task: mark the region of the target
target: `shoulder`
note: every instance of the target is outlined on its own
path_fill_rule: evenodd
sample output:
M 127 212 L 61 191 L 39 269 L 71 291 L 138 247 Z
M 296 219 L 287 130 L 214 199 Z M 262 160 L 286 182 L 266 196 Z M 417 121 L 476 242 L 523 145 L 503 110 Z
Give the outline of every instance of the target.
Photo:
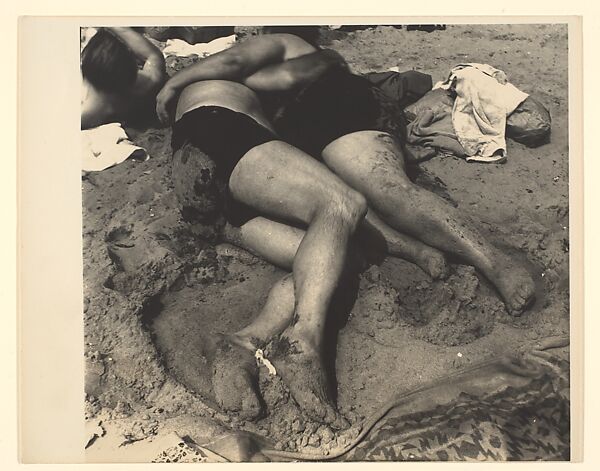
M 286 53 L 286 59 L 290 59 L 315 52 L 318 49 L 300 37 L 293 34 L 285 33 L 274 33 L 276 34 L 265 35 L 265 37 L 270 36 L 280 43 L 285 49 Z
M 238 50 L 272 50 L 277 49 L 283 54 L 283 60 L 288 60 L 297 57 L 315 52 L 317 49 L 301 38 L 295 35 L 287 33 L 275 33 L 256 36 L 241 43 L 240 44 Z

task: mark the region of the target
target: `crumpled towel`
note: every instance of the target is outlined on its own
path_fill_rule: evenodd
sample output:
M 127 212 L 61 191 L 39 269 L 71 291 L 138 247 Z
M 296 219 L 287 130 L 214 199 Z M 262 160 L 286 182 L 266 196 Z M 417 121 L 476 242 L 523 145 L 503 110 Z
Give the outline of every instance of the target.
M 452 121 L 452 112 L 454 104 L 454 98 L 450 92 L 441 88 L 437 88 L 427 93 L 417 102 L 405 108 L 404 115 L 409 122 L 406 127 L 406 139 L 407 145 L 412 146 L 409 150 L 414 154 L 414 161 L 424 160 L 437 154 L 452 155 L 465 158 L 467 154 L 457 138 Z
M 87 45 L 87 44 L 90 40 L 98 31 L 98 29 L 93 27 L 81 27 L 80 30 L 80 52 L 84 51 L 83 50 Z
M 451 71 L 448 79 L 435 85 L 434 89 L 439 88 L 454 90 L 457 96 L 453 106 L 452 120 L 456 134 L 467 155 L 467 161 L 493 162 L 505 161 L 506 157 L 506 143 L 505 139 L 506 117 L 516 109 L 518 105 L 527 98 L 529 94 L 524 93 L 508 82 L 505 73 L 487 64 L 470 63 L 456 65 Z
M 165 57 L 171 56 L 186 57 L 193 55 L 197 55 L 200 57 L 206 57 L 226 49 L 235 43 L 235 35 L 231 35 L 229 36 L 217 38 L 207 43 L 190 44 L 183 40 L 179 39 L 170 39 L 166 41 L 166 45 L 162 52 Z
M 109 123 L 98 127 L 82 131 L 82 171 L 101 171 L 118 164 L 130 158 L 140 159 L 146 161 L 149 157 L 145 149 L 132 144 L 120 123 Z
M 436 113 L 431 110 L 426 110 L 413 121 L 407 125 L 407 141 L 409 144 L 432 148 L 436 149 L 443 154 L 447 154 L 462 157 L 466 155 L 464 150 L 453 131 L 451 114 L 446 112 Z

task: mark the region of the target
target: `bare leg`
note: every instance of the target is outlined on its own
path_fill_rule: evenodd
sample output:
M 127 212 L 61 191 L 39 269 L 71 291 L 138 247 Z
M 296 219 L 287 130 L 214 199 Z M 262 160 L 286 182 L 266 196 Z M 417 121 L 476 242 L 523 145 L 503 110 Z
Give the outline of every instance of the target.
M 249 419 L 254 419 L 262 415 L 263 409 L 257 390 L 257 378 L 258 372 L 254 358 L 254 350 L 282 332 L 289 326 L 293 318 L 295 301 L 293 275 L 287 275 L 274 285 L 262 310 L 252 323 L 236 333 L 223 337 L 219 343 L 213 373 L 213 387 L 219 405 L 225 410 L 237 412 L 240 416 Z M 228 225 L 224 235 L 226 240 L 249 251 L 282 268 L 292 270 L 295 255 L 305 234 L 304 230 L 262 217 L 256 217 L 239 228 Z M 361 229 L 369 239 L 383 238 L 385 247 L 391 254 L 410 259 L 432 273 L 439 273 L 446 267 L 443 256 L 440 252 L 409 237 L 399 234 L 384 223 L 370 210 L 367 216 L 369 222 L 363 221 Z M 359 255 L 358 250 L 351 253 Z
M 245 249 L 275 265 L 288 270 L 292 269 L 294 257 L 305 234 L 304 230 L 262 217 L 258 217 L 249 221 L 240 227 L 227 226 L 224 235 L 226 241 Z M 407 235 L 397 232 L 382 221 L 370 208 L 365 218 L 359 227 L 358 231 L 366 243 L 377 246 L 381 245 L 384 252 L 390 255 L 402 258 L 416 264 L 420 267 L 434 279 L 442 278 L 447 275 L 447 267 L 443 254 L 439 251 Z M 354 254 L 360 255 L 356 250 Z
M 331 423 L 339 421 L 339 415 L 331 404 L 321 354 L 325 320 L 333 292 L 338 285 L 346 257 L 349 240 L 366 212 L 366 202 L 360 194 L 348 187 L 324 166 L 299 150 L 280 141 L 272 141 L 256 147 L 245 154 L 233 171 L 229 184 L 232 196 L 266 214 L 306 224 L 308 228 L 294 258 L 293 271 L 296 304 L 291 326 L 282 333 L 273 351 L 272 359 L 294 398 L 303 409 L 314 418 Z
M 385 245 L 385 250 L 387 254 L 407 260 L 415 264 L 425 271 L 432 279 L 440 279 L 445 278 L 448 274 L 448 268 L 443 253 L 438 250 L 423 243 L 405 234 L 403 234 L 393 229 L 384 222 L 373 210 L 369 209 L 361 227 L 361 234 L 365 234 L 368 240 L 372 240 L 377 239 L 382 240 Z
M 262 217 L 257 217 L 247 222 L 240 227 L 235 227 L 228 224 L 225 228 L 224 237 L 226 241 L 244 249 L 261 258 L 281 268 L 292 271 L 294 258 L 305 234 L 305 230 L 294 227 Z
M 240 344 L 253 351 L 260 346 L 264 346 L 270 339 L 283 332 L 290 324 L 293 318 L 295 302 L 293 276 L 288 274 L 275 284 L 272 288 L 265 304 L 258 316 L 250 324 L 234 334 L 236 341 Z
M 293 276 L 288 274 L 275 284 L 271 290 L 264 306 L 256 318 L 248 325 L 236 333 L 225 336 L 219 346 L 213 374 L 213 385 L 217 398 L 224 398 L 218 402 L 223 409 L 238 412 L 240 416 L 252 419 L 261 415 L 263 411 L 256 386 L 258 371 L 255 364 L 254 355 L 256 348 L 263 347 L 267 342 L 284 331 L 291 323 L 294 313 L 295 301 Z M 240 227 L 227 226 L 224 235 L 225 240 L 249 251 L 285 269 L 292 270 L 294 258 L 305 234 L 303 230 L 262 217 L 256 217 Z
M 534 296 L 534 285 L 531 277 L 524 268 L 516 265 L 506 256 L 487 242 L 462 216 L 458 211 L 433 194 L 411 182 L 406 176 L 402 152 L 390 135 L 374 131 L 362 131 L 341 137 L 328 145 L 323 152 L 323 159 L 343 180 L 366 197 L 370 206 L 393 228 L 411 235 L 431 246 L 458 255 L 477 268 L 497 287 L 510 312 L 520 312 L 530 304 Z
M 283 331 L 291 322 L 294 312 L 295 299 L 294 294 L 294 285 L 292 275 L 288 274 L 275 284 L 271 290 L 265 305 L 257 317 L 251 324 L 234 334 L 222 337 L 218 343 L 212 378 L 213 387 L 218 403 L 224 410 L 237 412 L 243 418 L 254 419 L 262 415 L 263 409 L 257 390 L 257 377 L 258 373 L 254 357 L 255 350 Z

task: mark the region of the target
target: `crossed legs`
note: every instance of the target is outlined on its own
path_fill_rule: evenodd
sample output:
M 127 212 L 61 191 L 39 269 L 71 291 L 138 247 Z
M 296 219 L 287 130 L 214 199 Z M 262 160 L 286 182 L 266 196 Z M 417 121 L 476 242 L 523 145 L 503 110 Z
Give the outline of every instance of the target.
M 230 178 L 229 185 L 233 197 L 253 207 L 266 215 L 306 225 L 307 229 L 299 244 L 293 260 L 293 309 L 291 322 L 273 343 L 271 358 L 299 406 L 315 419 L 334 424 L 340 419 L 330 400 L 321 354 L 325 322 L 331 298 L 339 282 L 346 259 L 348 243 L 367 210 L 364 197 L 349 187 L 323 165 L 299 150 L 281 141 L 271 141 L 249 150 L 237 164 Z
M 242 248 L 281 268 L 291 271 L 296 252 L 305 234 L 305 230 L 263 217 L 257 217 L 238 227 L 227 225 L 224 232 L 224 240 Z M 447 267 L 444 256 L 441 251 L 429 246 L 410 236 L 398 232 L 387 225 L 373 210 L 369 209 L 365 217 L 361 222 L 357 230 L 357 234 L 361 247 L 365 245 L 382 253 L 407 260 L 422 268 L 432 279 L 444 278 L 447 274 Z M 360 259 L 364 254 L 360 251 L 355 253 Z
M 365 204 L 329 171 L 297 150 L 282 143 L 269 144 L 267 148 L 249 152 L 252 158 L 241 161 L 231 181 L 233 195 L 270 215 L 294 220 L 308 225 L 307 232 L 263 218 L 254 219 L 231 235 L 234 241 L 279 266 L 293 269 L 293 276 L 286 276 L 273 287 L 265 307 L 253 323 L 231 336 L 231 342 L 245 350 L 244 355 L 278 335 L 273 359 L 299 405 L 316 418 L 339 423 L 339 418 L 329 402 L 320 354 L 324 322 L 331 295 L 339 280 L 351 234 L 358 226 L 361 232 L 383 238 L 389 253 L 415 262 L 435 277 L 446 271 L 442 253 L 429 246 L 460 256 L 477 268 L 494 283 L 512 312 L 523 310 L 533 299 L 533 281 L 528 273 L 491 245 L 452 207 L 433 194 L 415 185 L 406 177 L 402 153 L 390 136 L 378 132 L 365 131 L 341 137 L 323 151 L 324 162 L 349 185 L 367 198 L 370 208 L 364 219 Z M 295 154 L 302 171 L 283 161 Z M 275 187 L 269 196 L 264 194 L 266 181 Z M 317 173 L 325 186 L 316 191 Z M 287 177 L 296 180 L 292 187 L 285 183 Z M 258 405 L 255 392 L 248 393 Z M 278 165 L 285 165 L 283 173 Z M 413 238 L 397 231 L 409 233 Z
M 412 183 L 406 175 L 402 151 L 390 135 L 375 131 L 362 131 L 344 136 L 329 144 L 323 151 L 323 160 L 343 181 L 366 197 L 368 203 L 388 225 L 397 230 L 406 233 L 431 246 L 458 256 L 481 271 L 497 288 L 510 312 L 518 313 L 527 308 L 534 298 L 534 284 L 531 277 L 524 268 L 516 264 L 507 256 L 486 241 L 484 237 L 454 208 L 432 193 Z
M 440 251 L 452 253 L 479 269 L 497 288 L 510 312 L 521 313 L 534 299 L 534 285 L 531 277 L 526 270 L 488 242 L 457 210 L 432 193 L 412 183 L 406 176 L 402 152 L 390 135 L 374 131 L 362 131 L 339 138 L 326 147 L 323 153 L 324 162 L 348 185 L 366 197 L 370 209 L 360 224 L 358 232 L 370 238 L 382 238 L 388 254 L 402 257 L 419 265 L 434 278 L 442 277 L 447 270 Z M 250 222 L 247 228 L 241 228 L 242 244 L 253 246 L 262 256 L 280 266 L 287 266 L 295 242 L 289 236 L 278 237 L 287 230 L 264 221 Z M 297 238 L 303 235 L 300 229 L 288 228 Z M 274 234 L 266 243 L 263 232 Z

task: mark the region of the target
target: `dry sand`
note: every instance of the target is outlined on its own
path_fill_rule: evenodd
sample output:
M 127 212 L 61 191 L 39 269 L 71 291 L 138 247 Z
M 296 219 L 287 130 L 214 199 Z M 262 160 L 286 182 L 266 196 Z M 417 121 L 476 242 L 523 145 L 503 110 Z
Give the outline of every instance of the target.
M 435 81 L 443 79 L 456 63 L 485 62 L 505 71 L 513 84 L 540 100 L 552 112 L 552 142 L 534 150 L 508 140 L 508 161 L 504 165 L 468 163 L 458 158 L 438 157 L 422 164 L 417 181 L 447 199 L 473 220 L 486 238 L 525 262 L 536 277 L 538 301 L 533 308 L 517 319 L 506 315 L 496 293 L 472 268 L 453 264 L 451 278 L 433 283 L 417 266 L 391 257 L 362 274 L 354 307 L 350 299 L 339 303 L 333 316 L 340 329 L 337 340 L 332 337 L 329 348 L 334 352 L 338 407 L 354 423 L 371 413 L 391 396 L 480 361 L 506 353 L 531 340 L 569 332 L 567 25 L 448 26 L 447 30 L 429 33 L 384 27 L 348 33 L 332 32 L 326 46 L 338 50 L 359 74 L 397 66 L 401 71 L 414 69 L 430 74 Z M 327 429 L 305 420 L 279 381 L 261 371 L 260 385 L 270 414 L 254 424 L 218 412 L 211 386 L 214 334 L 233 332 L 249 322 L 258 312 L 271 286 L 284 272 L 232 246 L 207 244 L 192 234 L 180 216 L 170 173 L 170 129 L 148 129 L 129 132 L 135 143 L 148 149 L 151 159 L 144 163 L 129 161 L 108 170 L 87 176 L 83 182 L 84 207 L 83 212 L 87 418 L 118 422 L 123 437 L 142 442 L 165 430 L 175 430 L 201 444 L 233 427 L 267 436 L 277 447 L 294 450 L 309 446 L 332 447 L 337 441 Z M 118 455 L 103 455 L 91 446 L 89 459 L 110 461 Z

